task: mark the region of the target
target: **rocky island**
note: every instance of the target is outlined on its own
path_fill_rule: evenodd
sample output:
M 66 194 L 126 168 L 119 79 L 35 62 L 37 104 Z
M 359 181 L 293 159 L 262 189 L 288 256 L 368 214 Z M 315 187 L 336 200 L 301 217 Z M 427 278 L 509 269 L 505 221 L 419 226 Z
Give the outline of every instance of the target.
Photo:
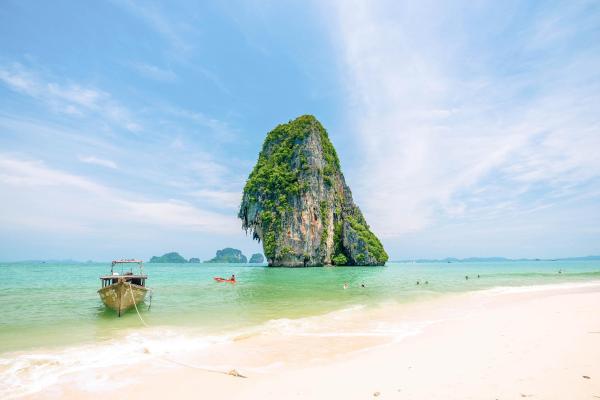
M 175 252 L 169 252 L 171 253 L 167 253 L 160 257 L 154 256 L 149 260 L 149 263 L 187 263 L 187 260 L 180 255 L 179 253 Z
M 262 263 L 264 262 L 264 258 L 262 254 L 258 253 L 254 253 L 250 258 L 249 263 Z
M 270 266 L 301 267 L 329 265 L 358 265 L 373 266 L 384 265 L 388 257 L 380 241 L 371 231 L 358 206 L 354 204 L 351 192 L 344 179 L 337 154 L 324 128 L 316 118 L 310 115 L 304 115 L 286 124 L 281 124 L 267 134 L 257 162 L 248 179 L 244 188 L 242 201 L 238 215 L 246 232 L 250 231 L 254 239 L 262 241 L 264 253 Z
M 231 248 L 225 248 L 216 252 L 216 257 L 210 260 L 205 261 L 205 263 L 247 263 L 247 258 L 240 250 Z

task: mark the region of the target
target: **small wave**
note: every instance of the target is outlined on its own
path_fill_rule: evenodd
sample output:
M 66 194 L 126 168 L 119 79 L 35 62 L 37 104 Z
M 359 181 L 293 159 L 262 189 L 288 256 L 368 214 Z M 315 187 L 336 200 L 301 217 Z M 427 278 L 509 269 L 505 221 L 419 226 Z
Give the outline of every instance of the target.
M 600 288 L 600 281 L 594 281 L 590 282 L 576 282 L 552 284 L 546 284 L 523 286 L 502 286 L 489 289 L 485 289 L 478 292 L 483 294 L 494 295 L 510 294 L 525 293 L 558 290 L 566 290 L 577 289 L 592 288 L 596 287 Z
M 22 354 L 16 353 L 4 355 L 0 360 L 0 398 L 7 399 L 33 394 L 59 382 L 62 377 L 69 374 L 108 367 L 132 365 L 146 360 L 151 356 L 161 356 L 176 352 L 200 350 L 212 345 L 229 341 L 229 337 L 221 336 L 192 337 L 175 331 L 162 329 L 156 329 L 130 333 L 119 339 L 113 339 L 107 342 L 73 347 L 62 350 L 49 352 L 40 352 L 33 354 Z
M 316 329 L 321 329 L 327 325 L 331 325 L 333 321 L 338 322 L 352 318 L 356 312 L 364 309 L 366 305 L 358 304 L 352 306 L 324 314 L 293 319 L 285 318 L 273 319 L 256 328 L 260 331 L 266 333 L 276 333 L 284 335 L 293 335 L 299 333 L 309 332 Z
M 271 320 L 256 326 L 225 334 L 212 336 L 200 335 L 196 332 L 161 328 L 149 328 L 127 333 L 109 341 L 46 352 L 38 351 L 34 354 L 13 353 L 4 355 L 0 359 L 0 398 L 7 399 L 34 394 L 65 381 L 72 374 L 84 374 L 90 378 L 77 380 L 88 390 L 102 390 L 106 376 L 95 372 L 110 367 L 126 367 L 156 358 L 176 360 L 181 355 L 204 350 L 216 345 L 249 340 L 262 335 L 273 335 L 283 337 L 284 341 L 286 336 L 334 338 L 372 337 L 388 338 L 387 343 L 396 342 L 418 334 L 426 327 L 439 321 L 436 320 L 384 321 L 373 318 L 370 312 L 363 312 L 365 305 L 360 304 L 324 314 L 293 319 L 283 318 Z M 266 371 L 278 368 L 283 364 L 275 362 L 264 366 L 254 366 L 251 370 Z M 205 369 L 225 369 L 230 366 L 207 366 L 200 366 Z
M 264 334 L 294 335 L 303 332 L 317 332 L 323 321 L 339 321 L 350 317 L 365 306 L 357 305 L 320 316 L 295 319 L 275 319 L 254 327 L 218 336 L 205 336 L 194 333 L 164 328 L 150 328 L 124 334 L 117 338 L 102 342 L 49 351 L 38 350 L 33 353 L 7 353 L 0 357 L 0 398 L 7 399 L 34 394 L 60 382 L 66 375 L 110 367 L 124 367 L 146 361 L 151 357 L 157 357 L 201 351 L 215 345 L 240 341 Z M 90 386 L 98 384 L 91 381 Z
M 365 305 L 356 305 L 351 307 L 317 316 L 313 316 L 296 319 L 277 319 L 269 321 L 260 328 L 263 334 L 275 334 L 302 337 L 342 338 L 365 337 L 373 337 L 388 338 L 395 342 L 402 340 L 407 337 L 417 335 L 426 327 L 442 320 L 384 321 L 370 319 L 369 314 L 358 313 L 364 309 Z M 384 307 L 398 307 L 397 303 L 384 304 Z

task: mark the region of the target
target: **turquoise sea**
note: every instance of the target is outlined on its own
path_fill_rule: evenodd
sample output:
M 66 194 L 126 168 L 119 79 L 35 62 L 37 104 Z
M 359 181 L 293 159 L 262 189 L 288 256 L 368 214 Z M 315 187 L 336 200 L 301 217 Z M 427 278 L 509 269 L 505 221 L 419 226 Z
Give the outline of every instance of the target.
M 400 303 L 411 302 L 455 292 L 463 292 L 496 287 L 533 285 L 600 280 L 600 261 L 513 261 L 515 262 L 390 263 L 385 267 L 335 267 L 296 269 L 272 268 L 234 264 L 145 264 L 145 271 L 149 275 L 148 286 L 153 289 L 151 309 L 147 303 L 141 307 L 141 314 L 149 326 L 183 329 L 202 335 L 216 335 L 260 325 L 272 320 L 308 317 L 359 305 L 368 307 L 391 301 Z M 12 352 L 34 351 L 109 341 L 121 333 L 143 327 L 134 309 L 120 318 L 103 306 L 97 294 L 100 284 L 98 277 L 111 269 L 109 263 L 57 264 L 30 263 L 0 263 L 0 357 Z M 236 274 L 238 284 L 216 283 L 212 277 Z

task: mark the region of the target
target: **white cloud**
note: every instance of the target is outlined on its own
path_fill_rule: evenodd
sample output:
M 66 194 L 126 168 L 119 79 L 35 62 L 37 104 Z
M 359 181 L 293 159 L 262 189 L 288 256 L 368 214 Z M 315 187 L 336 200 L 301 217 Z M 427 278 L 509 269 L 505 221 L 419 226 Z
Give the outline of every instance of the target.
M 226 178 L 229 177 L 229 169 L 223 164 L 215 160 L 209 153 L 198 151 L 193 154 L 193 160 L 188 163 L 187 168 L 191 171 L 192 175 L 198 179 L 205 186 L 221 186 L 226 182 Z
M 95 156 L 79 156 L 78 158 L 81 162 L 98 165 L 109 168 L 113 169 L 117 169 L 118 168 L 117 164 L 113 161 L 107 159 L 103 159 Z
M 219 208 L 237 209 L 240 205 L 241 201 L 241 191 L 230 191 L 208 190 L 204 189 L 193 192 L 191 195 L 210 204 Z
M 54 97 L 79 105 L 86 108 L 96 108 L 101 100 L 107 98 L 107 94 L 99 91 L 87 88 L 84 88 L 78 85 L 71 85 L 66 88 L 55 83 L 48 83 L 45 84 L 48 95 Z M 43 83 L 42 86 L 38 91 L 43 91 Z
M 598 72 L 599 56 L 585 52 L 562 55 L 558 64 L 554 58 L 537 60 L 537 64 L 520 66 L 525 72 L 509 75 L 494 71 L 500 62 L 510 62 L 511 51 L 529 48 L 529 31 L 521 32 L 517 38 L 508 38 L 512 47 L 504 56 L 499 48 L 472 47 L 472 32 L 457 28 L 486 29 L 476 12 L 459 17 L 443 6 L 427 7 L 418 2 L 366 1 L 340 2 L 326 10 L 332 21 L 334 41 L 339 44 L 343 65 L 343 77 L 348 90 L 349 122 L 356 127 L 356 135 L 364 157 L 364 166 L 356 173 L 358 188 L 355 193 L 377 233 L 391 236 L 422 230 L 439 219 L 455 218 L 492 208 L 507 210 L 507 203 L 520 210 L 540 206 L 528 204 L 521 199 L 536 190 L 551 194 L 572 195 L 579 185 L 590 184 L 590 180 L 600 176 L 600 159 L 594 155 L 600 146 Z M 494 19 L 496 25 L 506 22 L 501 15 Z M 540 46 L 540 35 L 535 35 L 536 46 Z M 457 10 L 467 5 L 454 5 Z
M 231 142 L 237 139 L 239 139 L 237 133 L 225 122 L 207 115 L 201 112 L 188 110 L 181 108 L 170 107 L 165 105 L 161 108 L 168 113 L 178 118 L 184 118 L 192 122 L 210 130 L 214 135 L 214 139 L 224 142 Z
M 114 2 L 132 14 L 132 15 L 141 19 L 153 30 L 165 38 L 172 48 L 181 54 L 186 54 L 195 47 L 186 39 L 186 33 L 194 30 L 194 28 L 184 22 L 179 17 L 175 22 L 169 19 L 166 12 L 155 5 L 149 4 L 143 4 L 139 2 L 123 0 Z
M 105 196 L 110 193 L 104 186 L 97 184 L 82 177 L 47 168 L 42 161 L 26 161 L 0 155 L 0 182 L 17 187 L 39 187 L 48 189 L 46 187 L 67 187 L 74 188 L 97 195 Z
M 158 226 L 182 228 L 200 232 L 225 233 L 239 233 L 240 229 L 240 225 L 234 216 L 228 216 L 200 209 L 181 201 L 170 200 L 161 202 L 137 201 L 123 201 L 123 204 L 129 207 L 131 217 L 141 223 L 158 225 Z
M 239 233 L 240 227 L 234 215 L 226 215 L 198 208 L 186 202 L 174 200 L 154 200 L 142 199 L 133 193 L 99 184 L 84 177 L 51 168 L 40 161 L 23 160 L 0 154 L 0 187 L 3 191 L 12 195 L 0 197 L 0 221 L 11 226 L 28 226 L 41 230 L 64 226 L 74 228 L 68 230 L 89 231 L 109 226 L 112 231 L 117 226 L 123 229 L 134 226 L 142 226 L 175 230 L 215 233 Z M 51 225 L 44 228 L 45 222 Z
M 134 132 L 142 131 L 142 126 L 134 120 L 131 112 L 112 98 L 110 94 L 100 90 L 72 83 L 61 84 L 44 79 L 37 74 L 16 63 L 11 65 L 0 66 L 0 81 L 15 91 L 32 97 L 46 104 L 52 109 L 58 112 L 74 116 L 82 116 L 88 114 L 95 115 L 124 129 Z
M 181 150 L 185 149 L 185 145 L 182 138 L 180 137 L 176 137 L 169 145 L 170 148 L 177 150 Z
M 143 63 L 133 63 L 132 66 L 135 70 L 144 76 L 151 79 L 159 81 L 169 82 L 177 80 L 177 75 L 173 71 L 169 69 L 162 69 L 154 65 Z

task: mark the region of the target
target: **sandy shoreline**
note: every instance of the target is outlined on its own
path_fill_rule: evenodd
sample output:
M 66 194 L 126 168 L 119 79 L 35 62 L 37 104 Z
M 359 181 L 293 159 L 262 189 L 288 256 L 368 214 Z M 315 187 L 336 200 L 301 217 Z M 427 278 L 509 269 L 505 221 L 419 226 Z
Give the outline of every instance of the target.
M 274 325 L 272 331 L 245 335 L 201 353 L 156 355 L 147 349 L 148 360 L 142 364 L 118 368 L 101 368 L 67 375 L 58 383 L 28 398 L 105 398 L 109 396 L 146 399 L 180 398 L 241 399 L 323 398 L 472 399 L 600 399 L 600 285 L 593 283 L 588 285 L 556 285 L 526 289 L 496 289 L 451 296 L 409 305 L 389 305 L 373 310 L 355 310 L 329 315 L 313 324 L 310 319 L 282 327 Z M 200 366 L 225 372 L 233 368 L 245 375 L 246 379 L 205 371 Z

